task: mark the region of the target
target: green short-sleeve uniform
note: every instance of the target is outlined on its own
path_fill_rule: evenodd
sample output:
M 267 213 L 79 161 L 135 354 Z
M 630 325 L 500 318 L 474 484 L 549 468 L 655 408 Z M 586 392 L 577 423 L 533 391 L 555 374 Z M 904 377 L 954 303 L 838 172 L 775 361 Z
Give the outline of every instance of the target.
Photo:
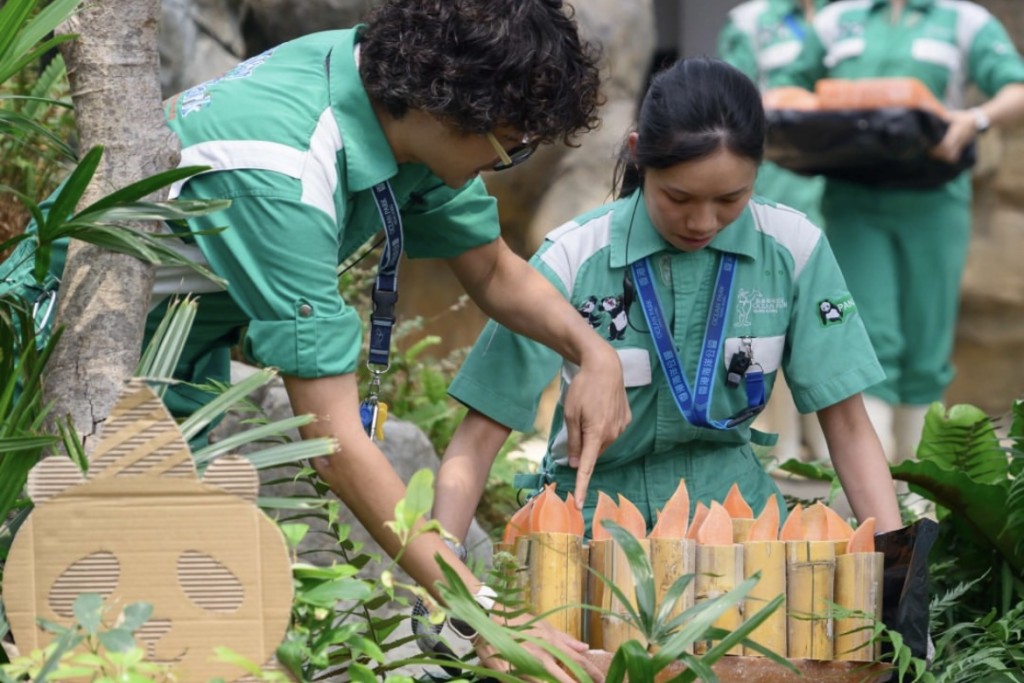
M 244 62 L 225 74 L 170 98 L 165 105 L 168 125 L 182 141 L 181 165 L 205 165 L 212 169 L 172 189 L 172 195 L 184 198 L 226 198 L 233 201 L 229 209 L 190 221 L 191 230 L 226 227 L 221 233 L 200 236 L 180 247 L 229 282 L 225 292 L 176 269 L 158 270 L 154 299 L 185 292 L 200 292 L 198 316 L 176 376 L 189 381 L 228 380 L 228 350 L 245 329 L 244 351 L 257 364 L 277 367 L 282 373 L 310 379 L 353 372 L 361 346 L 361 321 L 338 293 L 338 265 L 382 227 L 370 188 L 387 180 L 394 192 L 403 218 L 406 252 L 411 257 L 451 257 L 498 238 L 499 228 L 495 202 L 478 178 L 457 191 L 447 187 L 422 164 L 397 164 L 364 89 L 357 68 L 358 29 L 318 33 L 288 42 Z M 167 402 L 177 414 L 187 414 L 204 401 L 206 396 L 182 386 Z M 150 314 L 149 331 L 154 330 L 163 306 Z
M 808 33 L 809 28 L 801 0 L 750 0 L 739 5 L 730 11 L 726 24 L 718 37 L 718 53 L 721 58 L 740 70 L 755 82 L 762 91 L 776 87 L 781 83 L 786 71 L 800 54 L 802 44 Z M 820 202 L 824 178 L 802 176 L 786 170 L 771 162 L 764 162 L 759 170 L 755 190 L 759 194 L 802 211 L 817 225 L 821 225 Z M 828 0 L 817 0 L 818 8 L 824 6 Z
M 938 188 L 919 190 L 884 190 L 829 179 L 821 204 L 829 239 L 856 300 L 887 377 L 869 392 L 891 403 L 924 405 L 940 398 L 953 376 L 951 357 L 962 273 L 965 264 L 971 223 L 969 172 Z M 967 85 L 973 84 L 990 97 L 1007 84 L 1024 82 L 1024 62 L 1002 26 L 985 8 L 964 0 L 908 0 L 898 23 L 893 23 L 888 0 L 843 0 L 828 5 L 817 14 L 797 61 L 788 69 L 782 81 L 810 88 L 820 78 L 917 77 L 950 109 L 963 109 Z
M 682 416 L 673 399 L 639 303 L 625 307 L 625 276 L 634 260 L 649 258 L 667 324 L 671 330 L 688 380 L 693 385 L 719 260 L 724 252 L 737 254 L 738 262 L 724 333 L 724 348 L 709 410 L 711 419 L 726 419 L 747 406 L 745 390 L 726 386 L 724 369 L 742 343 L 749 340 L 755 362 L 764 370 L 769 392 L 779 369 L 785 373 L 798 409 L 808 412 L 832 405 L 882 380 L 882 372 L 833 255 L 820 230 L 794 209 L 756 199 L 704 249 L 689 254 L 674 249 L 655 232 L 638 192 L 578 218 L 550 233 L 532 263 L 613 346 L 620 356 L 633 418 L 626 430 L 598 459 L 584 514 L 590 520 L 598 491 L 624 494 L 639 506 L 650 524 L 682 478 L 686 480 L 693 504 L 723 499 L 734 481 L 757 510 L 777 489 L 752 452 L 749 420 L 728 431 L 693 426 Z M 505 425 L 525 432 L 532 427 L 539 395 L 560 371 L 563 395 L 577 370 L 545 347 L 492 322 L 487 325 L 449 389 L 454 398 Z M 543 472 L 562 495 L 574 488 L 575 472 L 566 465 L 566 438 L 561 405 L 555 411 Z

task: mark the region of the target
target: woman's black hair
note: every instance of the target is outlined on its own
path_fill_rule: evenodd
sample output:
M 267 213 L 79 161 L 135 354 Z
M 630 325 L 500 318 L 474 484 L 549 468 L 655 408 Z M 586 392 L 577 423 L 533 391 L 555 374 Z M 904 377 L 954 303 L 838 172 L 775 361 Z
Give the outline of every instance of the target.
M 486 133 L 505 125 L 543 143 L 561 139 L 567 141 L 598 126 L 596 109 L 600 102 L 597 46 L 580 39 L 572 8 L 559 0 L 387 0 L 370 13 L 360 35 L 361 54 L 360 75 L 369 96 L 385 107 L 391 116 L 401 118 L 410 109 L 425 111 L 465 133 Z
M 642 185 L 644 168 L 665 169 L 677 164 L 703 159 L 723 147 L 740 157 L 760 164 L 764 155 L 765 116 L 760 93 L 756 85 L 739 70 L 718 59 L 703 57 L 680 59 L 654 76 L 641 105 L 637 126 L 638 140 L 633 153 L 624 142 L 615 171 L 614 182 L 619 197 L 628 196 Z

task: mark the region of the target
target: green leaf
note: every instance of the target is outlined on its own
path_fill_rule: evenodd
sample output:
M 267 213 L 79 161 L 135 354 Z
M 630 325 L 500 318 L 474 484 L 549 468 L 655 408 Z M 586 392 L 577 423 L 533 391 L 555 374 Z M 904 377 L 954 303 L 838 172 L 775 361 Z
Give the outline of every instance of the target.
M 289 547 L 296 548 L 309 531 L 309 525 L 303 524 L 279 524 L 279 528 L 285 537 Z
M 126 652 L 135 647 L 135 641 L 131 632 L 124 628 L 115 628 L 108 631 L 102 632 L 98 635 L 99 642 L 106 649 L 113 652 Z
M 81 159 L 78 164 L 65 181 L 57 190 L 50 208 L 43 223 L 37 226 L 41 246 L 50 243 L 58 236 L 58 228 L 67 221 L 74 211 L 87 189 L 101 161 L 103 149 L 100 145 L 89 150 Z
M 348 600 L 365 600 L 371 595 L 372 591 L 370 587 L 366 582 L 356 579 L 339 579 L 316 587 L 297 596 L 297 600 L 313 605 L 333 608 L 336 602 Z
M 100 595 L 92 593 L 83 593 L 78 596 L 74 602 L 73 607 L 73 613 L 78 623 L 86 632 L 90 636 L 95 635 L 100 626 L 103 607 L 103 601 Z
M 138 602 L 128 605 L 123 612 L 123 619 L 121 627 L 128 631 L 133 633 L 143 626 L 149 619 L 153 612 L 153 608 L 152 604 L 144 602 Z
M 638 541 L 627 531 L 617 524 L 609 520 L 605 520 L 603 524 L 624 552 L 629 563 L 635 586 L 636 610 L 640 623 L 636 624 L 645 635 L 650 635 L 653 631 L 656 609 L 656 592 L 652 567 L 645 551 Z

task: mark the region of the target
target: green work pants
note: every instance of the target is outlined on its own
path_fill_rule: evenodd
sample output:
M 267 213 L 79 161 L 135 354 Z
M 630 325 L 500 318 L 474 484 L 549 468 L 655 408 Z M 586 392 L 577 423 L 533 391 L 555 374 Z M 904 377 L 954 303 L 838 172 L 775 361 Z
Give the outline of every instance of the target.
M 942 188 L 923 190 L 883 190 L 829 180 L 822 201 L 826 233 L 887 378 L 866 392 L 892 404 L 924 405 L 940 399 L 955 374 L 951 361 L 962 276 L 970 237 L 970 178 L 965 174 Z

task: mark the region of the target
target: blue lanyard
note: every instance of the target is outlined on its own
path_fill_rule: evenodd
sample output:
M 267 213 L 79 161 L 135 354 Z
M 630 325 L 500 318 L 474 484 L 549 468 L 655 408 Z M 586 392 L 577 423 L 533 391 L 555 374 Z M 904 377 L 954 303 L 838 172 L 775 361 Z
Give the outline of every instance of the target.
M 711 420 L 708 415 L 720 358 L 723 348 L 723 336 L 729 309 L 736 268 L 736 255 L 723 253 L 720 263 L 709 313 L 696 376 L 696 391 L 692 391 L 684 373 L 682 364 L 665 321 L 659 298 L 654 284 L 648 259 L 637 261 L 631 265 L 638 296 L 664 372 L 675 402 L 683 417 L 693 425 L 723 430 L 731 428 L 761 411 L 765 403 L 763 371 L 750 369 L 744 374 L 744 382 L 747 395 L 747 409 L 726 420 Z
M 403 227 L 398 205 L 389 182 L 385 181 L 372 187 L 373 196 L 384 228 L 386 239 L 372 293 L 372 305 L 368 365 L 384 366 L 380 373 L 386 372 L 389 362 L 391 334 L 395 323 L 395 305 L 398 299 L 398 267 L 403 248 Z
M 790 14 L 785 17 L 784 22 L 793 34 L 796 39 L 802 43 L 805 41 L 806 35 L 806 31 L 803 25 L 802 26 L 793 14 Z
M 388 370 L 391 338 L 392 331 L 396 321 L 395 308 L 398 298 L 398 267 L 403 248 L 403 231 L 400 211 L 390 184 L 386 181 L 372 187 L 372 192 L 384 229 L 386 239 L 371 297 L 370 332 L 367 366 L 370 372 L 370 378 L 367 396 L 360 404 L 360 416 L 364 429 L 371 438 L 380 431 L 378 422 L 385 413 L 380 412 L 383 405 L 379 400 L 381 376 Z

